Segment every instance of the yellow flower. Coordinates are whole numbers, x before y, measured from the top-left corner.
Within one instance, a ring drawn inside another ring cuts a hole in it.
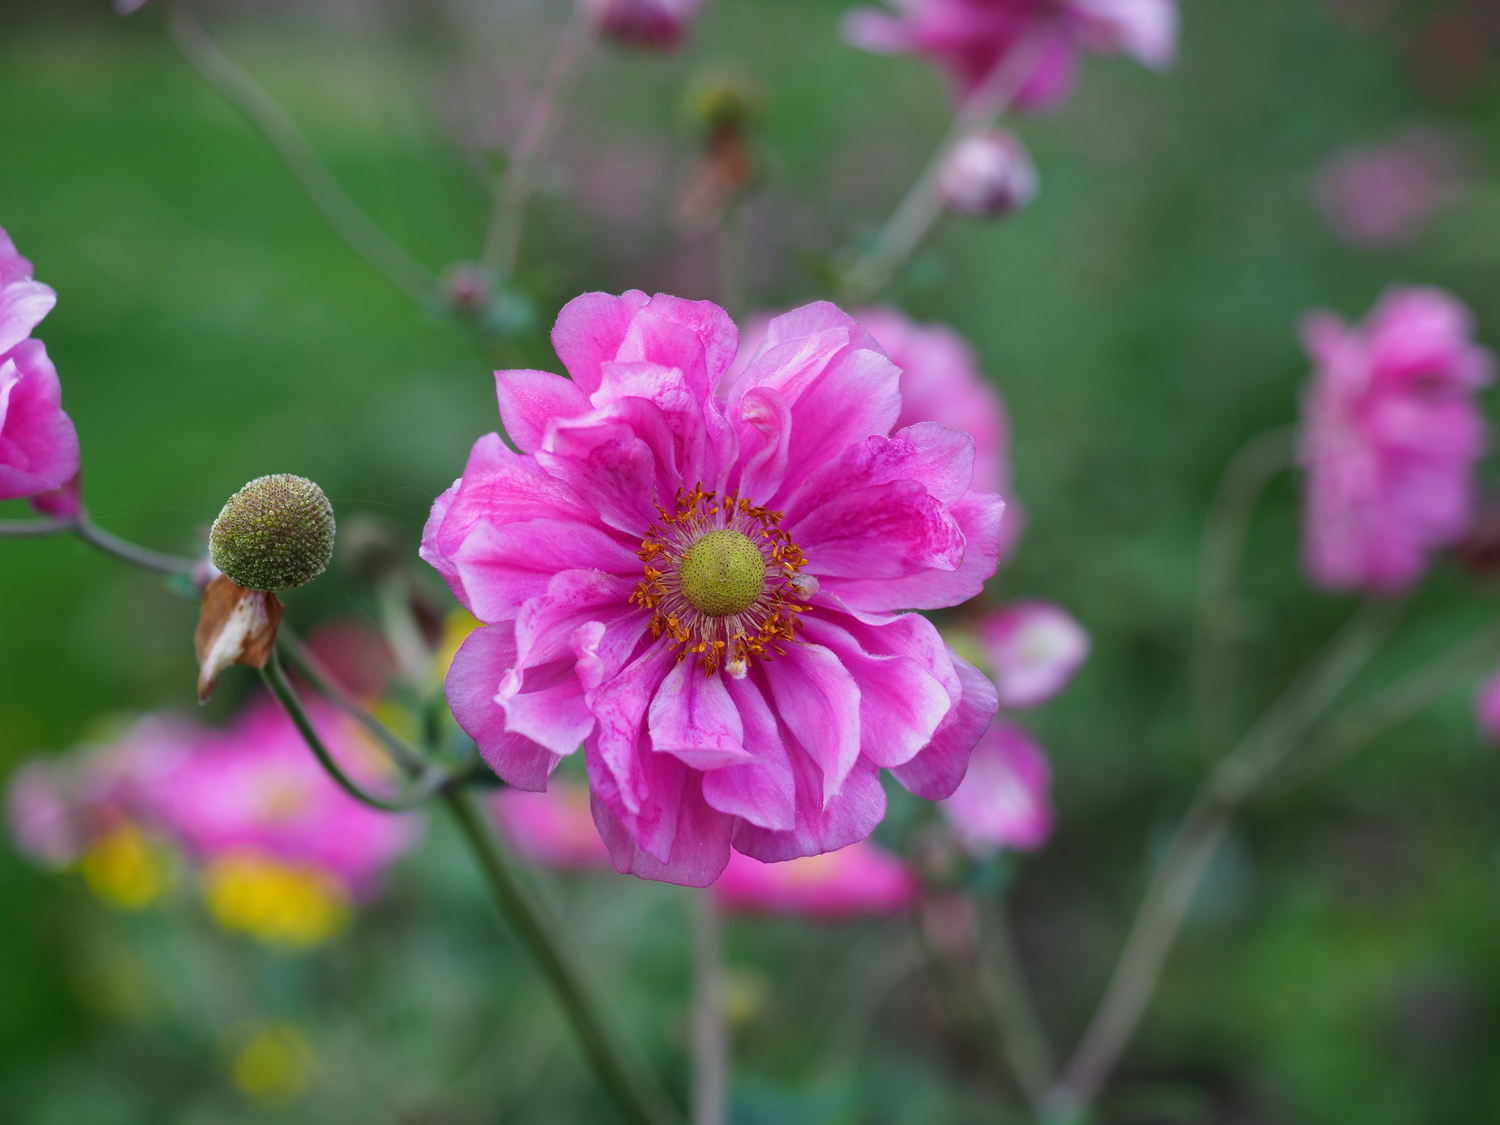
[[[169,860],[164,850],[150,841],[130,821],[124,821],[91,844],[80,860],[80,870],[87,884],[96,896],[107,904],[121,909],[138,910],[145,908],[165,891],[170,881]]]
[[[212,861],[203,873],[203,889],[210,913],[224,930],[244,933],[269,944],[311,947],[328,940],[347,923],[352,906],[349,895],[337,881],[317,869],[289,864],[253,854],[235,853]]]
[[[312,1051],[304,1038],[292,1025],[270,1022],[247,1037],[234,1053],[231,1062],[231,1073],[236,1087],[248,1098],[266,1108],[283,1108],[305,1093],[311,1077]]]

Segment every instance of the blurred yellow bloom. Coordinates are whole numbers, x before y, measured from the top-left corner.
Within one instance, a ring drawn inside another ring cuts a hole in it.
[[[459,648],[467,637],[480,626],[480,622],[466,610],[458,609],[450,613],[445,620],[443,634],[435,659],[434,670],[435,685],[440,687]]]
[[[266,943],[310,947],[329,939],[346,924],[352,907],[349,895],[338,882],[317,869],[295,866],[252,854],[234,854],[214,860],[203,873],[203,886],[208,909],[218,924],[228,931],[246,933]]]
[[[304,1038],[293,1025],[273,1023],[262,1027],[249,1036],[233,1055],[231,1069],[234,1084],[246,1097],[266,1108],[281,1108],[294,1101],[305,1092],[311,1077],[312,1051]]]
[[[85,880],[96,896],[109,905],[122,909],[137,910],[145,908],[165,891],[170,881],[169,859],[164,850],[151,842],[132,823],[125,821],[91,844],[80,860],[80,869]]]

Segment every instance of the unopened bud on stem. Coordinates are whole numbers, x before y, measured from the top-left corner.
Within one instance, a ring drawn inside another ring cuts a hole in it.
[[[257,478],[231,497],[214,523],[210,535],[210,554],[214,565],[238,586],[261,591],[276,591],[306,584],[324,572],[332,556],[336,524],[331,504],[317,484],[300,476],[281,474]]]
[[[1002,130],[992,130],[965,139],[957,144],[944,160],[939,177],[939,189],[944,203],[950,210],[969,217],[988,218],[1001,217],[1027,205],[1035,196],[1039,186],[1037,172],[1025,148],[1015,136]]]

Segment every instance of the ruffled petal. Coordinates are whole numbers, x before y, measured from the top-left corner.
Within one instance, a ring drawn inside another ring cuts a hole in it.
[[[719,811],[742,818],[758,827],[776,830],[789,830],[795,826],[796,784],[789,756],[777,726],[776,718],[762,690],[750,677],[742,679],[729,679],[725,685],[739,712],[743,729],[743,743],[753,760],[724,766],[703,776],[704,799]]]
[[[507,784],[529,791],[542,791],[561,758],[531,740],[506,730],[507,716],[495,698],[499,683],[515,665],[516,649],[513,627],[508,623],[475,629],[459,648],[445,680],[444,691],[451,710],[460,727],[475,740],[484,759]]]
[[[522,453],[533,453],[541,446],[548,422],[554,418],[571,418],[588,412],[592,408],[588,397],[573,381],[549,372],[530,370],[506,370],[495,372],[498,406],[506,434]]]
[[[47,285],[31,280],[18,280],[4,286],[0,291],[0,354],[6,353],[28,337],[32,331],[56,305],[55,292]]]
[[[482,621],[493,622],[514,617],[524,603],[546,591],[553,576],[564,570],[593,570],[623,577],[638,574],[641,567],[633,552],[615,536],[590,526],[554,519],[540,519],[498,526],[479,524],[465,538],[449,560],[466,595],[469,610]]]
[[[765,662],[762,670],[780,721],[822,771],[821,801],[826,805],[839,793],[860,755],[860,691],[853,677],[833,652],[816,644],[798,644],[788,648],[787,655]]]
[[[714,770],[720,767],[750,760],[751,756],[744,746],[744,730],[739,711],[727,690],[723,676],[703,674],[692,661],[679,661],[665,678],[651,702],[648,712],[648,728],[654,752],[670,754],[696,770]]]
[[[788,529],[807,557],[806,571],[818,577],[869,580],[892,580],[930,571],[956,571],[966,555],[966,538],[955,518],[916,481],[904,480],[882,485],[853,488],[833,498]]]
[[[61,385],[41,340],[25,339],[0,361],[0,500],[33,496],[60,488],[78,474],[79,446],[73,422],[61,407]]]
[[[671,841],[665,860],[644,847],[598,786],[590,789],[595,822],[618,873],[694,887],[706,887],[717,880],[728,863],[734,819],[715,810],[704,801],[700,787],[700,775],[669,756],[663,756],[664,769],[675,772],[675,787],[658,778],[661,789],[671,789],[676,799],[668,814],[671,819]]]
[[[797,788],[795,825],[788,831],[771,831],[741,819],[735,827],[733,842],[736,849],[764,862],[777,862],[836,850],[869,836],[885,816],[886,796],[880,782],[878,769],[872,763],[861,760],[851,769],[840,792],[830,802],[821,800],[820,767],[799,747],[793,747],[791,753]]]
[[[893,776],[914,795],[930,800],[939,800],[950,796],[963,779],[973,749],[998,710],[998,702],[993,684],[974,667],[950,650],[950,655],[961,686],[961,695],[929,745],[908,762],[891,770]]]
[[[598,292],[584,294],[570,301],[560,312],[551,335],[553,346],[565,368],[585,394],[592,394],[601,385],[601,363],[616,359],[633,317],[650,299],[645,293],[633,289],[619,296]]]

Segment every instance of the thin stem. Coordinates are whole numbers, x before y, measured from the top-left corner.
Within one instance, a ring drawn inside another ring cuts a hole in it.
[[[555,928],[512,864],[486,818],[480,812],[471,795],[461,789],[447,789],[441,796],[471,849],[500,908],[526,948],[538,962],[571,1021],[587,1057],[623,1116],[634,1125],[661,1125],[670,1120],[617,1035],[608,1028]]]
[[[696,1001],[693,1020],[694,1084],[692,1125],[725,1125],[728,1070],[728,1044],[724,999],[722,917],[710,891],[696,893],[694,904],[694,952]]]
[[[412,747],[333,681],[317,658],[283,625],[278,635],[278,646],[290,664],[313,688],[365,728],[389,753],[393,760],[410,776],[420,775],[428,768],[421,753]]]
[[[1041,36],[1027,36],[997,62],[983,82],[964,99],[937,150],[875,240],[873,244],[847,271],[841,284],[843,298],[852,304],[864,301],[889,280],[899,266],[911,255],[943,210],[939,182],[944,163],[956,145],[990,127],[1004,113],[1033,72],[1045,44]]]
[[[1200,747],[1215,754],[1228,742],[1233,721],[1234,660],[1239,630],[1239,581],[1245,542],[1253,516],[1266,487],[1275,474],[1292,463],[1295,451],[1295,432],[1290,426],[1266,431],[1249,440],[1232,458],[1218,487],[1205,524],[1200,554],[1199,615],[1194,690]]]
[[[409,811],[427,802],[437,793],[449,791],[451,778],[438,771],[432,771],[427,782],[408,795],[399,799],[386,799],[366,792],[348,776],[323,742],[287,678],[277,651],[273,650],[271,659],[260,672],[268,687],[279,701],[324,769],[340,788],[357,801],[378,810],[395,813]]]
[[[995,1017],[1005,1058],[1025,1096],[1034,1108],[1040,1107],[1056,1077],[1056,1066],[1052,1051],[1038,1017],[1014,941],[1003,900],[981,900],[976,903],[979,908],[983,935],[979,967],[981,989]]]
[[[1279,780],[1289,786],[1300,783],[1328,769],[1369,742],[1415,717],[1448,693],[1491,667],[1500,648],[1500,624],[1492,624],[1368,699],[1350,707],[1327,723],[1325,733],[1314,739],[1308,751]]]
[[[199,566],[199,559],[162,553],[133,544],[96,526],[85,512],[81,512],[72,525],[74,532],[83,540],[98,549],[141,568],[167,574],[190,574]]]
[[[73,530],[73,521],[66,519],[29,519],[27,520],[0,520],[0,538],[21,538],[42,537],[64,533]]]
[[[536,96],[531,105],[504,172],[496,184],[492,211],[483,251],[483,260],[497,269],[506,279],[514,272],[528,205],[544,163],[561,127],[567,105],[580,82],[586,61],[599,35],[596,23],[580,1],[558,44]]]
[[[281,105],[212,41],[184,0],[173,0],[168,9],[168,24],[172,40],[199,74],[248,119],[273,147],[307,196],[338,235],[393,285],[418,303],[426,303],[435,289],[431,275],[384,233],[352,200],[330,172],[296,123]]]
[[[1396,620],[1399,602],[1367,602],[1205,781],[1151,882],[1102,1001],[1081,1042],[1046,1101],[1049,1117],[1070,1121],[1095,1098],[1141,1018],[1187,910],[1235,810],[1273,770],[1379,648]]]

